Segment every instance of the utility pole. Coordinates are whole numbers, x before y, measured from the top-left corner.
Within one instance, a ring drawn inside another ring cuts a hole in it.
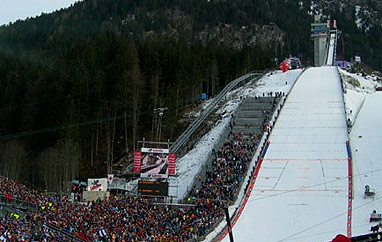
[[[154,114],[158,114],[159,118],[158,119],[158,125],[156,131],[157,129],[157,141],[160,141],[161,137],[161,132],[162,126],[161,121],[162,123],[162,117],[164,113],[164,111],[168,110],[168,108],[166,107],[162,107],[160,108],[155,108],[154,110]]]

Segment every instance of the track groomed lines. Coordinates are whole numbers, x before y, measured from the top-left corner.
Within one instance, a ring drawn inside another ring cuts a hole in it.
[[[278,158],[267,158],[269,159],[264,159],[264,161],[275,162],[295,161],[309,161],[313,162],[326,161],[333,161],[342,162],[346,162],[349,160],[347,159],[336,158],[330,159],[332,158],[316,159],[306,159],[288,158],[282,158],[284,159]]]
[[[346,192],[344,193],[348,192],[348,190],[338,189],[309,189],[302,188],[298,189],[253,189],[253,192],[286,192],[290,193],[295,192],[336,192],[334,193]]]

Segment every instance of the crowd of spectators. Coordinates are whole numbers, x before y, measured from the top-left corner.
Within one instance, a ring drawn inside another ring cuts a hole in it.
[[[26,202],[37,204],[41,201],[43,197],[41,193],[40,194],[37,190],[31,189],[30,189],[24,185],[15,182],[4,177],[0,176],[0,195],[2,195],[8,198],[9,199],[16,198],[22,200]]]
[[[62,234],[54,232],[43,224],[57,227],[61,230],[75,235],[85,241],[147,241],[151,242],[184,241],[203,236],[210,232],[224,216],[223,208],[227,205],[226,200],[233,200],[244,177],[250,160],[258,142],[251,136],[244,139],[241,134],[230,133],[228,139],[217,153],[211,169],[203,182],[203,188],[190,194],[192,206],[175,206],[163,205],[163,201],[157,199],[131,196],[124,197],[112,196],[106,201],[98,201],[91,203],[84,203],[70,201],[68,196],[50,197],[0,176],[0,194],[9,199],[21,199],[36,204],[38,210],[24,215],[20,217],[8,216],[1,220],[0,235],[7,233],[8,238],[13,238],[17,241],[69,241],[68,237]]]
[[[0,235],[6,235],[9,241],[72,241],[66,234],[71,234],[84,241],[139,241],[158,242],[187,241],[205,236],[224,218],[223,208],[234,201],[244,180],[249,164],[259,144],[260,137],[250,134],[245,136],[241,133],[235,133],[231,130],[226,141],[215,154],[211,167],[207,168],[206,176],[201,179],[201,187],[191,189],[186,201],[187,206],[177,206],[166,204],[160,199],[135,196],[119,196],[113,195],[107,200],[87,203],[70,200],[68,196],[48,196],[0,176],[0,195],[7,199],[19,199],[35,204],[38,210],[27,212],[17,217],[9,215],[0,220]]]
[[[43,220],[39,220],[36,212],[19,210],[19,212],[13,212],[2,218],[0,218],[0,235],[8,241],[23,241],[27,242],[32,241],[70,241],[69,237],[61,233],[56,232],[48,227]],[[29,208],[33,207],[37,208],[49,200],[45,196],[36,190],[30,189],[23,185],[0,176],[0,195],[3,202],[2,206],[4,206],[7,200],[12,201],[17,200],[22,202],[18,204],[20,205],[30,204],[34,206],[28,206]]]
[[[66,241],[70,241],[69,237],[61,233],[56,232],[45,225],[38,221],[34,221],[29,214],[18,218],[14,216],[10,216],[6,217],[0,219],[0,236],[6,237],[6,241],[25,242],[39,241],[46,242]]]
[[[171,208],[167,205],[162,205],[161,201],[157,199],[131,196],[123,197],[112,196],[108,201],[99,201],[87,204],[74,203],[62,201],[56,203],[57,209],[47,209],[43,215],[44,219],[68,231],[75,231],[77,235],[87,241],[103,241],[106,237],[110,238],[114,237],[119,241],[186,241],[201,235],[205,233],[207,228],[216,223],[216,210],[220,204],[211,202],[200,201],[194,206],[175,207]],[[104,232],[107,236],[102,236]]]
[[[71,241],[71,239],[58,231],[70,233],[85,241],[147,241],[151,242],[186,241],[204,235],[218,222],[218,218],[223,215],[221,202],[214,200],[195,200],[192,206],[173,207],[163,204],[163,199],[132,196],[121,197],[111,196],[108,200],[89,203],[83,203],[70,201],[68,196],[50,197],[38,193],[8,179],[0,177],[0,190],[2,194],[12,194],[12,199],[20,198],[17,194],[24,194],[24,199],[35,202],[38,206],[38,210],[16,216],[8,215],[0,220],[0,236],[6,234],[8,241]],[[59,229],[56,231],[51,229],[52,226]],[[6,188],[3,184],[7,184]]]
[[[206,175],[205,179],[201,182],[201,188],[199,189],[195,188],[191,190],[191,196],[194,196],[200,199],[207,199],[205,198],[220,200],[230,204],[236,197],[241,184],[242,184],[247,170],[248,165],[251,160],[259,142],[259,138],[254,135],[250,135],[244,138],[241,133],[236,134],[231,131],[228,136],[227,140],[215,155],[214,159],[212,162],[211,167],[207,167]]]

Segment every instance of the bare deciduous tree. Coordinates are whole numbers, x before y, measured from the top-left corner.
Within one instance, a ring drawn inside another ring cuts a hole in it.
[[[10,140],[12,141],[5,142],[0,144],[0,173],[5,176],[15,181],[21,182],[20,181],[22,174],[22,168],[26,163],[28,158],[28,154],[25,149],[23,145],[20,141],[16,140]]]
[[[50,191],[61,192],[66,192],[68,188],[67,186],[69,182],[77,176],[79,169],[79,165],[80,155],[79,148],[78,144],[68,139],[63,139],[65,140],[60,140],[53,146],[49,148],[41,153],[38,159],[39,165],[39,171],[44,182],[44,186],[46,190]]]

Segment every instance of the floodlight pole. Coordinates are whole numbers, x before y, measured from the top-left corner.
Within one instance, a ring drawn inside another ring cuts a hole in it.
[[[158,120],[157,135],[157,139],[160,143],[161,134],[162,124],[161,125],[162,119],[162,117],[164,113],[164,111],[168,110],[168,108],[166,107],[159,107],[161,108],[156,108],[154,109],[154,113],[157,113],[159,117]]]

